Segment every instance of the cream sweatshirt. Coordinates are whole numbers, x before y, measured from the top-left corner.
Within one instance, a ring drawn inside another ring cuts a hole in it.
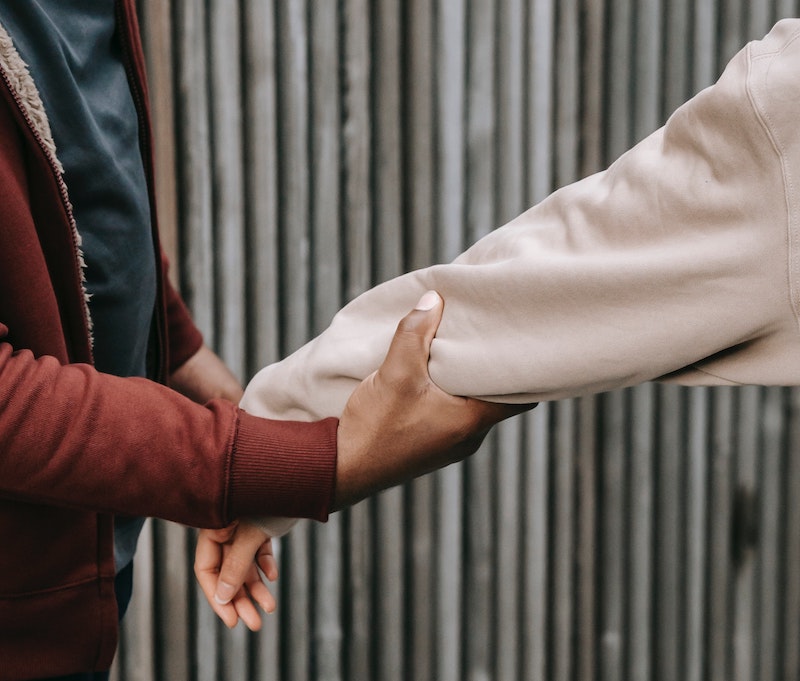
[[[444,316],[432,346],[429,368],[433,381],[448,393],[510,403],[554,400],[630,386],[654,379],[689,385],[800,385],[800,332],[798,325],[800,258],[800,18],[779,22],[763,40],[749,44],[731,60],[719,81],[679,108],[664,125],[601,172],[561,189],[504,226],[487,235],[451,263],[411,272],[364,293],[341,310],[324,333],[284,360],[260,371],[248,385],[241,406],[253,415],[301,421],[339,415],[355,386],[380,365],[398,322],[429,288],[438,291],[445,300]]]

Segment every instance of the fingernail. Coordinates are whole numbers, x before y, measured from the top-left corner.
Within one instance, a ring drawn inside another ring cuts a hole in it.
[[[223,605],[229,603],[235,594],[235,587],[224,582],[219,582],[214,598],[218,604]]]
[[[420,299],[415,308],[417,310],[425,311],[430,310],[436,306],[440,298],[436,291],[428,291]]]

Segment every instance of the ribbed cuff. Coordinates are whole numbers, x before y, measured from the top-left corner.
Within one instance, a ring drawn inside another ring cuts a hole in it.
[[[231,518],[269,515],[310,518],[322,521],[327,519],[333,498],[336,470],[336,438],[338,419],[330,418],[311,423],[262,419],[240,411],[231,464],[228,509]]]

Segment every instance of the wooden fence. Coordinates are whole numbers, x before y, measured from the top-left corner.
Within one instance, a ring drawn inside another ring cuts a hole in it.
[[[686,389],[649,384],[625,391],[545,405],[499,429],[472,460],[370,500],[319,525],[301,524],[280,546],[279,609],[259,634],[223,630],[192,583],[193,532],[161,521],[147,524],[136,563],[136,597],[124,624],[114,677],[122,681],[176,680],[397,681],[577,680],[760,681],[800,679],[800,458],[800,392],[782,389]],[[763,36],[777,18],[798,12],[798,0],[143,0],[141,4],[158,142],[160,209],[178,280],[206,337],[243,380],[321,331],[343,303],[372,285],[407,270],[451,259],[469,244],[560,186],[604,167],[620,153],[663,123],[670,111],[717,77],[727,60],[749,39]]]

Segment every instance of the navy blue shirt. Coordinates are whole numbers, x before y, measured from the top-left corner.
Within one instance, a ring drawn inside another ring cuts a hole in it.
[[[146,180],[139,146],[138,119],[122,58],[120,40],[116,32],[114,0],[26,0],[17,2],[0,2],[0,19],[30,71],[42,99],[61,163],[86,261],[85,277],[93,326],[95,366],[99,371],[120,376],[146,376],[147,349],[156,296],[156,272]],[[141,521],[118,519],[115,541],[117,569],[124,567],[132,557]]]

